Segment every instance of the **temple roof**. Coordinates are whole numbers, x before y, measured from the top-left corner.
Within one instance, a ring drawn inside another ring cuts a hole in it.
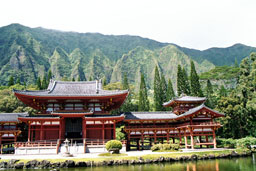
[[[201,105],[191,109],[184,113],[178,116],[178,118],[187,117],[185,116],[191,115],[201,110],[201,109],[205,109],[213,113],[214,113],[219,116],[225,116],[225,114],[223,114],[217,111],[210,108],[209,108],[203,104],[201,104]]]
[[[28,116],[28,113],[0,113],[0,122],[19,122],[18,117],[23,117]]]
[[[74,96],[78,97],[93,96],[110,96],[115,95],[124,94],[128,93],[128,90],[104,90],[102,89],[102,85],[100,81],[77,81],[73,82],[69,81],[59,81],[51,80],[46,90],[39,90],[35,91],[27,90],[12,90],[16,93],[25,95],[36,96]]]
[[[176,119],[177,117],[177,115],[171,112],[166,112],[160,111],[158,112],[126,112],[125,115],[125,120],[147,120],[164,119]]]
[[[180,115],[176,115],[175,113],[169,112],[126,112],[125,115],[125,120],[159,120],[164,119],[169,120],[167,119],[173,120],[177,120],[185,118],[195,114],[201,110],[204,110],[202,109],[209,111],[209,112],[217,117],[220,117],[225,116],[224,114],[220,113],[219,112],[209,108],[203,104],[201,105],[191,109],[184,113]]]
[[[194,103],[192,102],[198,103],[202,102],[202,103],[207,99],[204,97],[199,97],[187,96],[183,96],[181,97],[175,98],[169,101],[164,103],[163,106],[168,107],[168,106],[172,106],[174,104],[178,102],[180,103],[184,102],[182,103]]]

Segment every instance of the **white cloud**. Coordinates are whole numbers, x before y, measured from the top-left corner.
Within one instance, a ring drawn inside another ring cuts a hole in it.
[[[215,46],[222,47],[229,46],[235,43],[242,43],[256,47],[256,11],[254,8],[256,5],[256,1],[252,0],[164,0],[153,1],[145,0],[131,0],[127,1],[121,0],[76,0],[72,1],[64,0],[4,0],[0,2],[0,26],[7,25],[13,23],[19,23],[27,26],[34,27],[42,26],[42,27],[67,31],[90,32],[99,32],[105,34],[116,34],[114,35],[126,34],[137,35],[157,40],[157,41],[175,43],[182,46],[200,49],[203,49]]]

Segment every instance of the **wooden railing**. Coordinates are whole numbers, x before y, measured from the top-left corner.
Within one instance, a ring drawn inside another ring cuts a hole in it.
[[[56,148],[56,153],[58,154],[61,144],[63,144],[64,140],[65,139],[57,139],[59,140],[44,141],[26,142],[18,142],[14,143],[14,145],[16,148],[21,147],[27,147],[38,148],[49,147]],[[78,138],[76,139],[68,139],[69,143],[69,147],[71,147],[77,145],[77,142],[81,142],[83,144],[84,148],[84,152],[86,152],[86,148],[89,146],[103,146],[111,139],[94,139]],[[122,144],[126,144],[126,141],[124,140],[123,139]]]
[[[15,147],[57,147],[57,141],[38,141],[34,142],[17,142],[15,143]]]

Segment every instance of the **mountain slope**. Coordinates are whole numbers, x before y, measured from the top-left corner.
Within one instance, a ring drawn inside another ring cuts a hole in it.
[[[202,51],[198,50],[179,47],[182,51],[193,59],[200,63],[201,62],[204,60],[207,60],[211,62],[215,65],[219,66],[228,65],[233,65],[235,64],[235,60],[237,60],[238,63],[240,63],[242,59],[250,55],[251,52],[256,52],[256,48],[254,47],[247,46],[242,44],[235,44],[235,45],[225,48],[212,48]]]
[[[165,76],[172,79],[175,84],[177,65],[179,64],[183,65],[189,73],[190,59],[196,60],[196,65],[198,72],[208,71],[216,65],[222,65],[226,64],[230,65],[234,63],[235,57],[239,61],[252,51],[256,50],[255,48],[239,44],[228,48],[213,48],[203,51],[185,48],[180,47],[174,44],[163,43],[137,36],[121,35],[123,36],[104,35],[97,33],[86,33],[64,32],[40,28],[31,28],[23,26],[19,24],[11,24],[11,25],[0,28],[0,83],[6,85],[11,74],[16,79],[20,78],[21,82],[34,83],[38,76],[42,77],[51,69],[55,79],[76,79],[87,80],[91,77],[93,79],[106,78],[108,82],[121,81],[124,72],[128,73],[128,78],[131,83],[138,85],[140,72],[145,73],[148,86],[152,86],[153,76],[153,68],[157,65]]]

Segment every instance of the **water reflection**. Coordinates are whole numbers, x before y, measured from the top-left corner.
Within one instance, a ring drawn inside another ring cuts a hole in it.
[[[219,161],[217,160],[214,162],[208,162],[204,163],[204,162],[187,163],[186,167],[186,171],[199,171],[203,169],[203,170],[212,171],[220,171],[219,168]]]
[[[97,167],[85,168],[61,169],[61,171],[256,171],[256,154],[252,154],[254,155],[251,157],[240,158],[226,159],[206,160],[194,161],[186,162],[164,163],[156,164],[134,165],[117,166],[107,167]],[[35,171],[43,171],[38,169]]]

